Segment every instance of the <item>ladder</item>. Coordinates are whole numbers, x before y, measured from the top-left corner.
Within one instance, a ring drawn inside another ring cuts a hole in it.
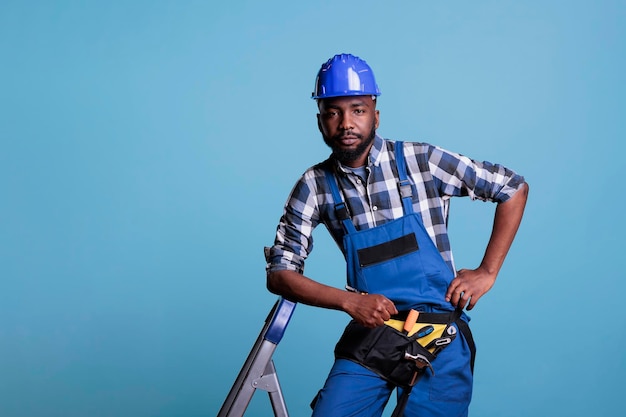
[[[258,337],[251,350],[230,391],[219,412],[217,417],[239,417],[243,416],[256,390],[258,389],[268,392],[275,417],[288,417],[286,406],[273,361],[272,356],[285,331],[296,305],[297,304],[280,297],[273,306]]]

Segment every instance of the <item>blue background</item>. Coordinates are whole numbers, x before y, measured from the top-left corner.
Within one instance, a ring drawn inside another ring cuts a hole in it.
[[[626,370],[623,247],[623,143],[626,132],[626,4],[621,1],[394,1],[390,2],[184,1],[3,1],[0,5],[0,415],[8,417],[45,416],[211,416],[217,413],[276,297],[265,290],[263,246],[271,244],[284,201],[300,173],[329,154],[315,126],[316,105],[309,99],[318,67],[335,53],[350,52],[369,61],[380,85],[381,135],[395,139],[427,141],[473,157],[502,163],[523,174],[532,186],[525,219],[496,285],[471,314],[479,350],[471,416],[621,415]],[[274,358],[291,416],[307,416],[310,400],[323,383],[332,359],[332,348],[348,318],[346,314],[299,305]],[[450,231],[458,268],[477,266],[488,238],[494,205],[457,199],[452,204]],[[340,253],[321,227],[306,274],[341,288],[344,269]],[[253,399],[247,415],[271,415],[269,400],[261,391]]]

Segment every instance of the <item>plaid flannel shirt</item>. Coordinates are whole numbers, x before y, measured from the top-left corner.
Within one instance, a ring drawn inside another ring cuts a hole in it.
[[[404,215],[399,192],[394,150],[396,142],[384,139],[377,135],[370,152],[367,167],[368,176],[366,180],[344,167],[333,157],[308,169],[295,185],[286,203],[278,226],[274,244],[267,252],[267,272],[287,269],[303,273],[305,261],[313,248],[312,232],[316,226],[323,222],[341,249],[344,232],[341,222],[335,215],[334,204],[324,173],[325,167],[334,170],[344,200],[357,230],[363,230],[381,225]],[[408,173],[413,193],[413,209],[419,214],[428,233],[448,265],[456,273],[447,230],[447,221],[450,197],[468,196],[472,199],[501,203],[508,200],[519,188],[524,181],[523,177],[500,165],[487,162],[479,162],[426,143],[406,142],[404,151]]]

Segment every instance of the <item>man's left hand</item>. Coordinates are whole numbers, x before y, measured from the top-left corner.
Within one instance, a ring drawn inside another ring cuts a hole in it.
[[[495,275],[490,274],[480,268],[474,270],[464,269],[457,271],[457,277],[451,283],[448,288],[445,298],[448,301],[455,307],[463,309],[467,304],[467,310],[471,310],[482,296],[491,289],[496,279]]]

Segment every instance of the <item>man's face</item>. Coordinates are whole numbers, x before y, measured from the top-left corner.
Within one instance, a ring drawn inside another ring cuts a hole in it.
[[[379,113],[371,96],[351,96],[324,99],[319,101],[318,126],[326,144],[333,150],[333,154],[345,165],[353,167],[364,166],[379,123]]]

